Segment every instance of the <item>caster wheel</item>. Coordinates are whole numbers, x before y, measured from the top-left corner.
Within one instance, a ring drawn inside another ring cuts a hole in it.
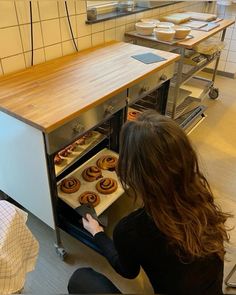
[[[209,93],[209,97],[212,99],[217,99],[219,95],[219,89],[218,88],[214,88],[214,87],[210,89]]]
[[[57,254],[61,260],[64,260],[67,254],[67,253],[64,248],[60,247],[56,245],[55,244],[55,249]]]

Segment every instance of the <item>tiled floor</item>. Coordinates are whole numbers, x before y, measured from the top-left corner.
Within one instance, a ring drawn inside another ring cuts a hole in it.
[[[236,120],[236,81],[227,78],[217,77],[217,85],[221,90],[219,99],[215,101],[207,99],[203,102],[209,106],[207,113],[208,116],[199,127],[194,130],[190,135],[192,141],[199,153],[201,160],[201,164],[205,172],[215,194],[217,201],[224,210],[231,212],[236,216],[236,138],[235,124]],[[140,293],[151,294],[152,290],[143,272],[137,279],[130,281],[122,278],[113,271],[104,258],[63,232],[62,237],[64,245],[69,254],[67,259],[64,263],[56,256],[53,244],[54,240],[52,230],[46,226],[35,217],[29,215],[29,226],[40,242],[40,253],[35,271],[28,275],[24,293],[27,294],[44,294],[67,293],[66,287],[69,278],[72,273],[77,267],[90,266],[105,274],[125,293],[136,294]],[[228,261],[225,262],[225,274],[227,274],[236,262],[236,230],[231,230],[231,244],[227,246],[228,253],[227,254]],[[236,217],[228,221],[229,226],[236,225]],[[236,290],[225,290],[231,294],[236,294]]]

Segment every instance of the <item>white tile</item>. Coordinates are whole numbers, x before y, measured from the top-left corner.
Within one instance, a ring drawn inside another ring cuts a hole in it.
[[[228,62],[226,62],[225,71],[231,73],[235,74],[236,72],[236,63]]]
[[[16,12],[15,6],[13,1],[0,1],[0,28],[4,27],[17,25],[17,21]]]
[[[20,27],[21,35],[23,46],[24,51],[28,51],[31,50],[31,32],[30,25],[28,24],[26,25],[21,25]],[[43,47],[43,43],[41,27],[39,22],[37,23],[33,23],[33,48],[36,49],[42,47]]]
[[[227,60],[228,50],[223,50],[221,51],[220,60],[222,61],[226,61]]]
[[[135,14],[136,20],[136,22],[140,21],[140,19],[144,18],[144,13],[142,12],[138,13]]]
[[[0,41],[1,39],[0,46],[0,58],[18,54],[22,52],[22,46],[19,29],[18,27],[10,27],[8,28],[0,29]]]
[[[152,18],[153,14],[153,11],[151,10],[144,12],[144,18]]]
[[[25,24],[30,23],[30,14],[29,1],[15,1],[15,2],[17,13],[19,24]],[[39,14],[38,5],[36,1],[33,1],[31,2],[32,6],[32,18],[33,22],[39,21]]]
[[[78,38],[78,49],[81,50],[88,49],[86,48],[91,48],[92,46],[92,44],[91,35],[87,35],[89,36],[86,36]]]
[[[124,39],[125,30],[125,26],[119,26],[121,27],[117,27],[116,30],[116,40],[119,41],[123,41]]]
[[[92,24],[92,34],[95,33],[99,32],[104,31],[104,22],[100,22],[98,23]]]
[[[130,14],[132,15],[128,15],[126,18],[126,24],[135,22],[136,21],[135,14]]]
[[[236,52],[232,51],[229,51],[228,54],[227,58],[227,62],[235,62],[236,64]]]
[[[218,65],[218,70],[222,71],[226,70],[225,69],[226,62],[224,61],[220,61]]]
[[[75,15],[75,1],[73,0],[68,0],[66,1],[67,5],[68,11],[69,16],[74,15]],[[59,13],[60,17],[63,17],[67,15],[66,11],[65,2],[65,1],[60,0],[62,1],[58,1],[59,9]]]
[[[125,25],[126,21],[126,17],[118,17],[120,18],[116,18],[116,24],[117,28],[119,26]]]
[[[104,22],[104,28],[105,30],[113,28],[116,26],[116,22],[115,19],[110,19],[112,20],[108,20]]]
[[[64,41],[72,39],[72,38],[68,21],[67,17],[62,17],[64,18],[60,18],[61,31],[61,35],[62,41]],[[77,33],[76,20],[76,16],[71,16],[70,19],[71,24],[74,37],[75,38],[77,38]]]
[[[93,47],[104,43],[104,32],[97,32],[99,33],[92,34],[92,45]]]
[[[116,40],[116,31],[114,27],[113,29],[107,30],[105,32],[105,42],[110,42],[108,41]]]
[[[234,40],[236,40],[236,27],[233,31],[231,38]]]
[[[129,23],[131,24],[126,24],[125,27],[125,31],[128,32],[136,30],[135,29],[135,23]]]
[[[33,65],[39,64],[45,62],[45,53],[43,48],[39,49],[34,50],[33,55]],[[31,51],[29,51],[24,53],[25,57],[26,67],[30,67],[31,65]]]
[[[4,73],[5,74],[7,74],[19,71],[25,69],[25,62],[23,53],[18,55],[9,57],[2,59],[2,65]]]
[[[59,43],[61,40],[60,28],[59,19],[53,19],[55,20],[51,20],[43,21],[42,24],[43,37],[44,45],[46,46],[51,45],[57,43]]]
[[[78,37],[87,36],[85,35],[90,35],[91,33],[91,28],[92,26],[85,23],[85,22],[87,19],[87,14],[81,14],[77,16],[77,25]]]
[[[76,3],[76,14],[80,14],[88,12],[87,11],[86,1],[84,0],[76,0],[75,5]]]
[[[236,51],[236,40],[231,40],[229,50],[232,51]]]
[[[66,55],[71,54],[76,52],[76,49],[75,48],[72,40],[68,40],[70,41],[63,42],[62,45],[62,51],[63,55]],[[77,39],[75,41],[77,44]]]
[[[47,61],[50,60],[61,57],[62,55],[62,50],[61,43],[59,44],[54,45],[47,47],[45,47],[45,56]]]
[[[58,5],[57,1],[38,1],[39,9],[40,19],[42,20],[46,20],[56,18],[60,17],[59,16],[58,9]]]
[[[226,32],[225,37],[231,39],[233,31],[233,28],[228,28]]]

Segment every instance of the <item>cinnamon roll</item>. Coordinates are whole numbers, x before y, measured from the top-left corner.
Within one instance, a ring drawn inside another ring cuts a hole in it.
[[[76,145],[77,144],[73,143],[66,148],[69,153],[73,152],[75,150],[76,146]]]
[[[58,153],[59,155],[59,156],[63,157],[67,157],[69,154],[69,150],[68,152],[67,148],[66,148],[62,150]]]
[[[126,118],[130,121],[135,121],[138,117],[140,113],[141,112],[135,111],[132,111],[128,112],[128,118]]]
[[[118,160],[115,156],[107,155],[105,155],[101,157],[97,160],[97,166],[102,169],[105,170],[114,171],[117,164]]]
[[[76,145],[84,145],[85,143],[85,139],[82,137],[80,138],[79,139],[75,141]]]
[[[56,165],[60,165],[63,161],[63,159],[58,155],[60,154],[56,154],[54,158],[54,164]]]
[[[98,194],[94,192],[90,191],[87,191],[83,193],[79,196],[79,202],[81,205],[84,204],[89,204],[93,206],[93,207],[97,206],[100,202],[100,198]]]
[[[87,167],[82,173],[82,176],[86,181],[91,182],[96,180],[102,177],[102,174],[101,169],[96,166],[89,166],[91,167]]]
[[[60,189],[65,193],[69,193],[67,194],[73,193],[79,190],[80,186],[80,180],[75,177],[70,177],[63,179],[60,185]]]
[[[110,194],[116,191],[118,186],[117,183],[117,181],[111,178],[105,178],[101,179],[96,185],[96,189],[99,190],[97,191],[103,194]]]

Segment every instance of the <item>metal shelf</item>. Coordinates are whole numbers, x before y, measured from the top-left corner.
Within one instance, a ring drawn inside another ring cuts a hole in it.
[[[191,98],[196,101],[202,101],[203,99],[209,91],[209,89],[213,86],[213,82],[203,78],[199,77],[192,77],[188,82],[181,86],[181,88],[186,90],[187,91],[191,92],[190,97]]]

